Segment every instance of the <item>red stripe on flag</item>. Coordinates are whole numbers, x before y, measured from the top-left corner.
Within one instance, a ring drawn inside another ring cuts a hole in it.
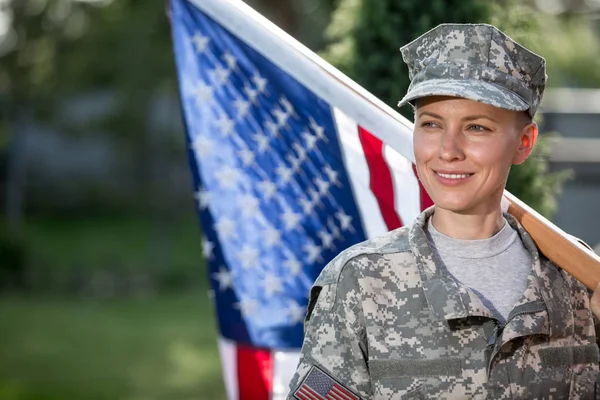
[[[335,384],[332,388],[328,394],[327,398],[331,397],[332,399],[341,400],[358,400],[358,397],[353,394],[341,386],[337,384]]]
[[[307,399],[310,400],[321,400],[324,398],[309,387],[308,387],[305,383],[297,393],[296,395],[301,394]]]
[[[303,387],[295,393],[295,397],[296,397],[301,400],[315,400],[315,397],[311,396],[309,392],[307,391],[305,387]]]
[[[418,181],[420,190],[420,199],[421,211],[423,211],[428,208],[434,204],[432,200],[426,191],[421,182],[418,176],[417,170],[415,164],[412,165],[414,174]]]
[[[273,360],[270,351],[266,350],[240,346],[238,344],[237,349],[237,375],[239,387],[239,400],[269,400],[272,389],[273,371]]]
[[[384,221],[389,231],[402,226],[402,222],[398,214],[395,209],[394,190],[392,175],[388,165],[385,160],[384,155],[384,145],[382,141],[358,125],[360,139],[368,166],[370,175],[370,187],[377,200]]]

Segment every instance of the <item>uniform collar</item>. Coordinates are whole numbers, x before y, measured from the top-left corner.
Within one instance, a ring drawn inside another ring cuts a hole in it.
[[[436,264],[433,251],[428,242],[424,229],[429,218],[433,215],[435,206],[431,206],[418,216],[410,230],[409,237],[410,247],[420,271],[424,291],[430,311],[437,320],[449,320],[474,316],[495,318],[493,313],[485,306],[479,297],[471,290],[457,282],[443,269]],[[535,333],[541,333],[553,336],[566,336],[572,333],[573,319],[570,297],[571,292],[569,284],[564,278],[559,269],[544,257],[540,261],[540,255],[532,239],[515,218],[508,214],[504,214],[507,221],[519,234],[525,246],[532,256],[533,262],[532,270],[528,278],[527,288],[517,306],[524,310],[529,310],[539,309],[541,304],[545,305],[545,310],[537,312]],[[515,320],[521,320],[531,318],[531,314],[518,315]]]

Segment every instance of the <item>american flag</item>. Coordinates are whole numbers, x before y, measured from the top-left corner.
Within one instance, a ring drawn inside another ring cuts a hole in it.
[[[342,385],[335,381],[325,373],[316,367],[312,367],[300,386],[295,392],[294,395],[298,400],[359,400],[359,398]]]
[[[171,0],[170,11],[174,46],[194,189],[203,234],[202,247],[207,262],[220,334],[219,342],[225,385],[230,399],[280,399],[287,394],[288,384],[297,364],[303,337],[303,323],[310,287],[324,266],[342,250],[356,243],[411,222],[430,201],[423,193],[414,174],[410,123],[382,112],[372,97],[364,97],[307,58],[308,51],[238,0]]]

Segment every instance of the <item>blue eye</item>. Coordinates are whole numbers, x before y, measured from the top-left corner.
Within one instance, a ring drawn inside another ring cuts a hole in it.
[[[482,132],[485,131],[489,131],[489,129],[481,125],[474,124],[469,126],[468,129],[474,131],[478,131]]]

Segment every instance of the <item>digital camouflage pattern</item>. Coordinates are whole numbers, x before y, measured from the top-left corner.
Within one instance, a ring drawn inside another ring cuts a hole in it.
[[[441,268],[437,267],[423,228],[434,211],[431,207],[420,216],[412,227],[403,227],[378,238],[357,245],[344,251],[323,270],[312,289],[306,321],[305,339],[299,364],[290,386],[289,399],[314,365],[364,399],[600,399],[598,362],[599,356],[593,318],[590,310],[587,288],[539,254],[531,238],[512,216],[505,214],[505,218],[516,229],[534,261],[525,292],[503,326],[474,292],[458,283]]]
[[[444,95],[460,97],[475,100],[501,108],[517,111],[529,110],[529,114],[533,117],[540,103],[546,83],[545,59],[521,46],[495,27],[487,24],[442,24],[421,36],[400,49],[404,60],[408,67],[411,83],[406,96],[398,103],[399,107],[418,98],[435,95]]]

